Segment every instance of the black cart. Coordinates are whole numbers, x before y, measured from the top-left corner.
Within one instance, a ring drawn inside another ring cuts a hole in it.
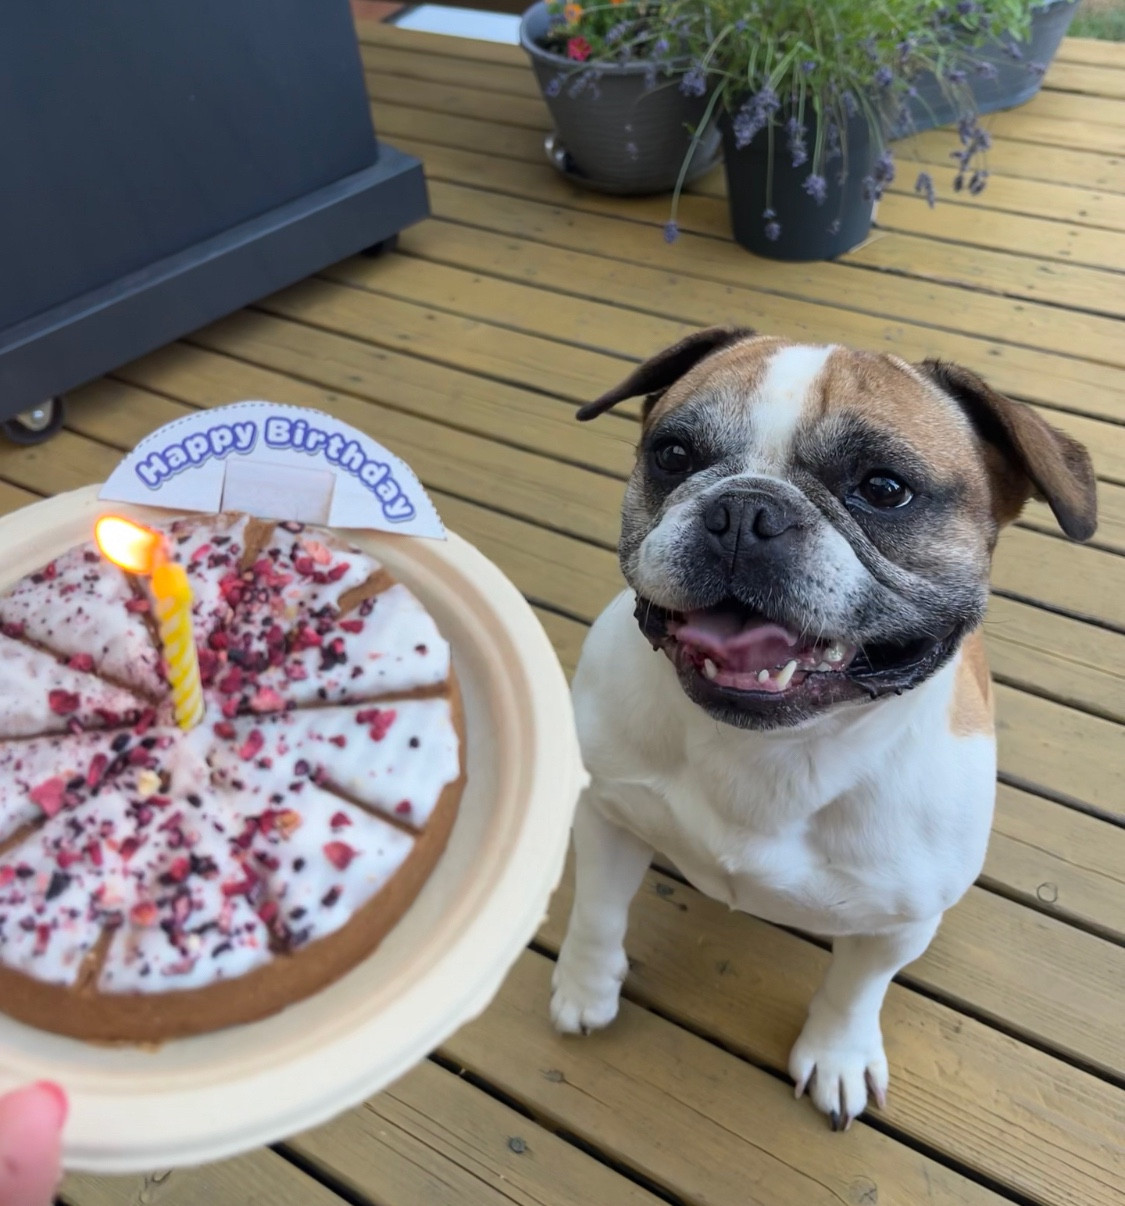
[[[43,439],[62,423],[62,393],[357,251],[386,245],[406,226],[428,215],[428,200],[420,162],[376,140],[348,0],[6,0],[0,7],[0,430],[22,443]]]

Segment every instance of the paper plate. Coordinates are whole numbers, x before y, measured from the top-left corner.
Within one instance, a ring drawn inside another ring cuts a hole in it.
[[[72,1099],[63,1158],[68,1169],[110,1173],[149,1171],[218,1160],[315,1126],[388,1085],[486,1007],[540,922],[562,869],[573,808],[584,781],[565,678],[545,632],[520,594],[492,563],[453,533],[443,542],[364,532],[343,532],[344,536],[376,556],[423,600],[449,641],[465,701],[468,783],[447,850],[414,904],[373,955],[336,984],[264,1021],[167,1044],[155,1051],[95,1046],[32,1029],[0,1014],[0,1092],[37,1079],[56,1079]],[[94,486],[0,517],[0,589],[91,535],[96,517],[108,511],[154,521],[170,512],[101,502]]]

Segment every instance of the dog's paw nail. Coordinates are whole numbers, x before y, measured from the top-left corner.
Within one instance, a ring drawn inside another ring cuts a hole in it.
[[[841,1125],[841,1116],[838,1111],[832,1110],[829,1116],[832,1132],[838,1132],[847,1128]]]

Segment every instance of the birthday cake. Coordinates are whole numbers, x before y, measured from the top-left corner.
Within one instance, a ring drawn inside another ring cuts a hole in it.
[[[0,594],[0,1010],[37,1027],[88,1040],[153,1042],[259,1019],[324,988],[371,953],[419,893],[445,846],[464,787],[462,713],[448,645],[422,604],[375,560],[322,529],[228,514],[183,518],[164,527],[168,557],[186,569],[205,715],[189,730],[177,724],[146,584],[107,561],[93,543],[73,548]]]

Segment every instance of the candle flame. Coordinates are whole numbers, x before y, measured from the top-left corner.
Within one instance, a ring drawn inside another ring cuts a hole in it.
[[[95,526],[95,539],[100,550],[108,559],[126,571],[139,574],[151,574],[159,560],[162,538],[159,533],[120,517],[108,516],[99,519]]]

